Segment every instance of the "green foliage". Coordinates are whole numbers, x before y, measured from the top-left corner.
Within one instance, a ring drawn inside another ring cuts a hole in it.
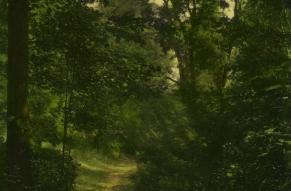
[[[58,97],[54,95],[49,91],[38,88],[31,88],[29,104],[30,104],[30,116],[29,123],[32,128],[32,132],[31,133],[33,141],[38,145],[41,145],[42,142],[48,142],[54,145],[58,144],[61,142],[60,138],[59,131],[61,124],[61,117],[62,112],[61,111]]]
[[[53,190],[60,191],[72,191],[73,189],[75,179],[77,175],[77,165],[71,157],[67,157],[64,162],[62,155],[57,151],[49,149],[34,149],[33,156],[31,161],[34,174],[33,173],[34,179],[34,186],[33,191],[49,191]],[[7,166],[5,160],[6,162],[6,146],[4,142],[1,142],[0,145],[0,183],[1,189],[6,189],[6,170]]]
[[[140,120],[130,124],[137,126],[135,128],[139,135],[137,142],[137,147],[140,152],[138,155],[141,163],[139,167],[139,172],[136,179],[136,190],[146,190],[150,191],[155,190],[188,190],[192,188],[199,188],[194,183],[196,179],[199,176],[195,166],[192,162],[194,156],[199,153],[199,148],[202,149],[203,145],[197,136],[197,134],[193,129],[189,128],[189,122],[186,117],[185,108],[179,99],[175,98],[175,96],[166,96],[158,99],[153,99],[140,105],[139,112],[139,119]],[[129,123],[133,121],[133,115],[129,121]],[[144,126],[148,127],[145,130]]]
[[[144,99],[161,95],[168,86],[166,76],[170,69],[170,58],[162,50],[160,46],[156,41],[154,28],[148,25],[150,18],[145,17],[151,12],[150,6],[145,0],[131,4],[120,1],[114,1],[105,6],[94,10],[79,2],[69,4],[65,2],[53,2],[41,1],[32,5],[31,34],[31,73],[32,86],[31,90],[32,122],[36,128],[33,132],[40,141],[51,139],[50,142],[59,140],[56,131],[62,128],[60,121],[64,123],[66,117],[70,129],[86,132],[89,140],[93,137],[94,143],[99,150],[117,153],[130,142],[126,135],[128,129],[121,125],[122,116],[120,116],[123,105],[130,99]],[[54,98],[59,100],[60,109],[50,105]],[[135,153],[133,149],[129,149],[131,153]],[[41,105],[41,108],[33,105]],[[136,9],[136,13],[131,12]]]
[[[286,12],[281,4],[277,2],[276,6],[269,1],[246,1],[236,6],[236,18],[224,18],[223,14],[217,14],[217,5],[213,4],[210,6],[208,1],[197,1],[196,7],[189,1],[167,1],[172,4],[164,5],[160,10],[161,17],[157,26],[161,33],[160,37],[163,45],[166,49],[174,49],[180,65],[180,91],[183,103],[185,104],[190,127],[196,132],[195,144],[187,144],[187,139],[183,139],[186,146],[175,152],[165,148],[157,149],[164,144],[158,143],[152,145],[151,149],[145,149],[147,158],[142,158],[143,164],[140,169],[139,189],[149,188],[144,185],[153,185],[150,190],[278,190],[287,189],[290,176],[290,170],[287,165],[285,140],[280,138],[280,134],[289,134],[289,120],[286,114],[289,112],[289,103],[290,91],[286,83],[289,79],[289,71],[290,59],[288,51],[288,25],[285,20]],[[186,152],[190,157],[185,159],[181,153]],[[186,12],[190,13],[185,17],[180,16]],[[161,140],[168,140],[168,137],[160,137]],[[167,142],[171,149],[176,147]],[[178,137],[177,132],[172,140]],[[166,126],[172,130],[171,124]],[[154,156],[153,159],[147,156]]]
[[[5,177],[6,161],[6,147],[4,141],[0,140],[0,186],[1,188],[5,188]]]
[[[93,1],[77,1],[39,0],[30,3],[30,65],[29,69],[30,87],[30,117],[29,121],[32,141],[35,147],[40,147],[44,142],[58,147],[61,143],[69,148],[62,156],[58,150],[40,149],[34,152],[33,166],[38,187],[42,191],[68,191],[73,189],[77,168],[70,155],[71,148],[83,149],[88,147],[96,149],[100,152],[117,158],[124,154],[135,156],[140,164],[135,180],[136,191],[187,191],[191,190],[222,191],[289,191],[291,176],[287,158],[290,129],[290,66],[291,62],[290,41],[290,5],[285,1],[260,0],[226,1],[204,0],[165,0],[163,5],[158,7],[145,0],[122,0],[100,1],[90,6]],[[0,91],[6,92],[6,76],[5,71],[7,42],[6,3],[1,0],[0,8]],[[6,103],[6,93],[0,95],[0,128],[5,127]],[[234,11],[234,17],[230,17],[224,12],[228,8]],[[0,189],[3,173],[1,155],[0,160]],[[177,70],[180,78],[171,78],[171,73]]]
[[[7,1],[3,0],[0,3],[0,91],[2,92],[0,95],[0,129],[4,128],[5,124],[4,126],[6,108],[5,103],[6,105],[6,88],[5,84],[7,83],[6,79],[6,75],[5,71],[6,69],[5,65],[7,60],[6,52],[7,46],[7,27],[6,6],[6,2]],[[0,130],[1,131],[3,131],[4,130]]]
[[[71,157],[66,157],[64,160],[62,155],[57,151],[49,149],[41,149],[34,152],[34,157],[32,162],[34,171],[34,177],[36,178],[35,183],[36,187],[35,190],[44,191],[49,191],[53,190],[60,191],[72,191],[73,189],[75,179],[77,175],[77,166]]]
[[[263,190],[282,190],[284,186],[289,182],[290,171],[288,168],[286,155],[283,140],[261,133],[250,132],[242,142],[238,145],[232,144],[224,145],[223,152],[226,156],[221,169],[214,176],[216,175],[216,180],[221,189],[224,189],[227,185],[227,190],[258,190],[252,186],[257,184],[259,188]],[[227,175],[225,177],[221,176],[222,173]],[[251,179],[247,179],[246,177],[252,177]],[[232,159],[229,162],[228,159]],[[222,185],[221,183],[227,183]]]

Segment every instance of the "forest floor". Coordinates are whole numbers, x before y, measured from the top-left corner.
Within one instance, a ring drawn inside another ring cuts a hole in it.
[[[133,191],[133,185],[132,178],[136,172],[137,168],[136,162],[132,159],[127,158],[111,159],[107,159],[97,154],[83,154],[79,152],[73,154],[73,156],[80,166],[79,168],[78,175],[76,182],[76,191]]]

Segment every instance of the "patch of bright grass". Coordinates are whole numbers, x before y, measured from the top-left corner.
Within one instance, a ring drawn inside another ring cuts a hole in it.
[[[115,159],[111,159],[93,151],[87,151],[73,150],[72,154],[74,158],[80,165],[78,175],[76,182],[76,191],[130,191],[132,186],[132,182],[131,177],[135,173],[137,168],[136,166],[136,162],[133,160],[125,158]]]

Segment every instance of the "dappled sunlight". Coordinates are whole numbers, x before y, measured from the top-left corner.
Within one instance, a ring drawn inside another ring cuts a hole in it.
[[[107,160],[97,153],[91,152],[91,154],[86,156],[78,154],[75,157],[80,166],[79,165],[78,175],[79,175],[76,181],[76,191],[96,191],[94,190],[102,191],[117,191],[122,190],[125,188],[129,191],[128,189],[132,186],[131,176],[135,174],[137,167],[136,163],[134,160],[123,158],[125,159],[118,159],[114,160],[114,159]]]

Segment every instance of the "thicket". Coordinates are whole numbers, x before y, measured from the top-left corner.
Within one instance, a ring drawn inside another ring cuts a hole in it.
[[[30,160],[35,179],[33,189],[44,191],[68,191],[73,189],[78,167],[71,156],[72,150],[89,148],[116,157],[126,154],[138,159],[138,172],[135,178],[135,188],[139,191],[277,191],[289,191],[291,175],[288,155],[290,147],[290,66],[291,62],[290,49],[291,30],[290,21],[290,2],[283,0],[235,0],[231,1],[219,0],[164,0],[161,6],[146,0],[74,1],[41,0],[29,2],[29,29],[28,33],[29,67],[28,74],[29,138],[32,151]],[[7,1],[1,1],[0,20],[0,91],[6,92],[7,75],[5,69],[7,62]],[[5,134],[0,141],[0,188],[4,187],[5,165]],[[5,129],[7,96],[4,92],[0,97],[0,128]]]

